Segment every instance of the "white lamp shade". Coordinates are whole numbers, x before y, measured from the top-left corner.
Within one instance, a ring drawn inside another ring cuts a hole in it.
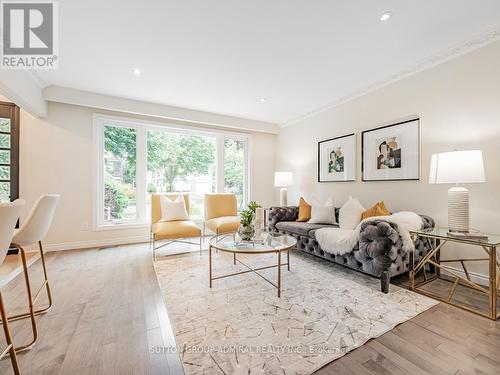
[[[485,178],[483,158],[481,150],[469,150],[467,151],[456,151],[433,154],[431,160],[429,179],[429,184],[450,184],[473,183],[478,183],[485,182]]]
[[[292,186],[293,184],[293,173],[291,172],[285,172],[281,171],[279,172],[275,172],[274,181],[274,186],[277,187],[285,187]]]

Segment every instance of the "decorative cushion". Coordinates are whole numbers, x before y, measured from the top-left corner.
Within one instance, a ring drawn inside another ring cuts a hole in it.
[[[189,220],[184,220],[182,221],[178,221],[160,222],[152,224],[151,230],[155,240],[168,239],[184,238],[193,237],[197,237],[201,235],[201,231],[199,227],[193,222]]]
[[[299,203],[299,210],[298,219],[295,221],[301,222],[305,222],[311,219],[311,205],[309,205],[301,196]]]
[[[208,220],[205,221],[205,226],[212,231],[219,234],[224,233],[229,233],[236,232],[240,224],[240,216],[222,216],[224,217],[219,217]]]
[[[162,217],[161,222],[177,221],[182,220],[189,220],[189,216],[186,210],[185,202],[183,197],[180,193],[175,200],[172,200],[165,195],[161,196],[160,201],[161,205]]]
[[[361,220],[365,219],[369,217],[382,216],[387,216],[391,214],[389,210],[386,207],[384,201],[377,202],[374,206],[363,212],[361,219]]]
[[[321,206],[317,205],[313,205],[311,209],[311,218],[307,223],[314,224],[336,224],[335,215],[335,209],[333,205]]]
[[[365,209],[358,200],[358,199],[350,197],[348,201],[340,208],[339,219],[339,224],[341,229],[355,229],[361,221],[361,217]]]

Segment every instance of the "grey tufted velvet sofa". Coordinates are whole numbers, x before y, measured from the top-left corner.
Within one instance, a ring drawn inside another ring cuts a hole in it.
[[[338,225],[311,224],[304,222],[297,222],[298,214],[298,207],[294,206],[286,207],[271,207],[268,214],[268,229],[273,232],[284,233],[294,236],[297,240],[297,248],[305,252],[370,275],[381,278],[381,289],[384,293],[388,293],[389,289],[390,278],[409,271],[410,254],[403,251],[402,242],[395,224],[379,219],[364,222],[361,227],[360,240],[351,253],[340,255],[334,255],[323,251],[316,240],[315,233],[317,229],[327,227],[338,227]],[[421,241],[417,238],[415,245],[414,261],[418,262],[430,250],[427,241]],[[424,228],[430,228],[434,226],[433,219],[427,216],[421,215],[424,223]],[[335,212],[338,221],[339,208],[335,208]]]

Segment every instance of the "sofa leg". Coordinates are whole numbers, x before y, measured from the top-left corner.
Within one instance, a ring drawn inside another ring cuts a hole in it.
[[[381,275],[380,274],[381,290],[384,293],[388,293],[389,291],[390,280],[390,276],[388,271],[383,271]]]

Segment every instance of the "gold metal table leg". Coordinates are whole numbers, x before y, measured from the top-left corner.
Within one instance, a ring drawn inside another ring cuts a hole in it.
[[[409,263],[410,261],[409,268],[409,288],[410,290],[414,290],[414,270],[415,266],[414,261],[414,253],[412,250],[409,254]]]
[[[209,245],[209,287],[212,288],[212,247],[213,246]]]
[[[490,247],[490,260],[489,264],[490,268],[489,272],[490,272],[489,278],[490,284],[490,315],[492,319],[496,320],[497,308],[497,297],[498,295],[496,279],[496,270],[497,266],[496,259],[496,247]]]
[[[281,252],[277,250],[278,264],[277,280],[278,298],[282,297],[281,296]]]

